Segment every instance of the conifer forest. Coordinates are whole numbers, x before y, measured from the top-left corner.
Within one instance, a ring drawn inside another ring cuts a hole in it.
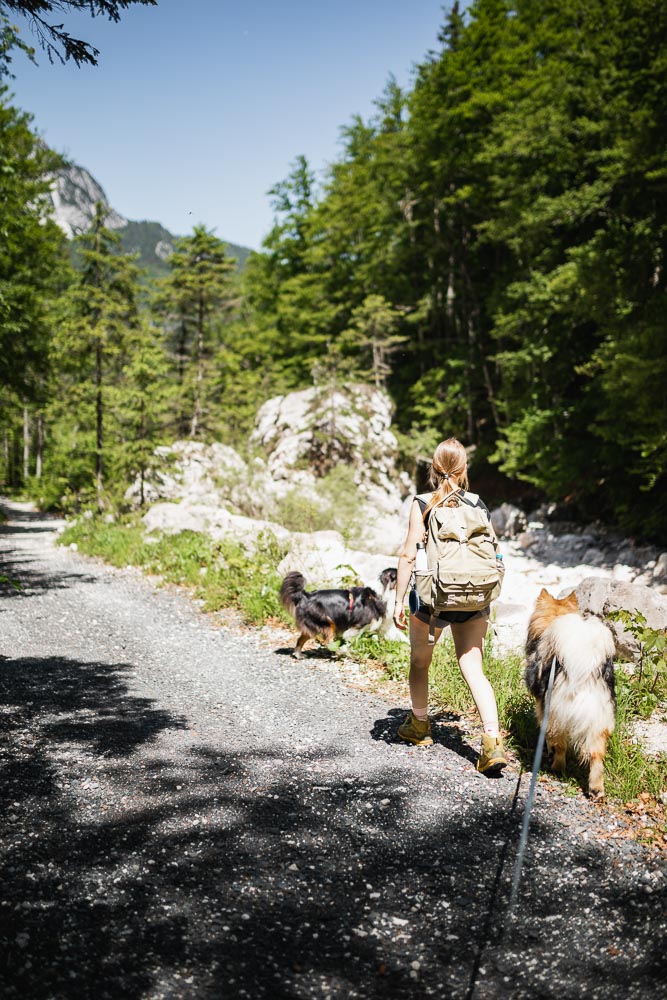
[[[450,434],[475,447],[474,467],[515,492],[565,504],[580,517],[595,517],[642,539],[667,539],[667,278],[664,241],[667,235],[667,4],[658,0],[476,0],[463,11],[456,4],[445,14],[436,50],[423,56],[405,93],[390,77],[370,119],[353,118],[341,127],[339,156],[321,176],[295,151],[291,172],[271,189],[275,225],[241,270],[205,220],[177,242],[166,278],[149,277],[121,249],[100,208],[89,231],[70,242],[45,214],[44,199],[62,159],[39,140],[28,110],[14,107],[9,76],[0,92],[0,489],[28,495],[47,507],[65,510],[117,508],[128,485],[150,467],[156,446],[184,436],[245,447],[257,408],[270,396],[310,386],[365,381],[387,389],[395,405],[395,422],[406,470]]]

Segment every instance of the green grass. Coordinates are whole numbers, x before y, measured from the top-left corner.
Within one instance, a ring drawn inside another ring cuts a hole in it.
[[[285,554],[273,535],[259,536],[254,556],[232,539],[216,542],[205,535],[188,531],[147,540],[140,520],[136,517],[109,524],[96,517],[79,519],[60,536],[61,545],[75,542],[82,553],[101,557],[114,566],[135,565],[172,583],[189,587],[207,611],[235,608],[246,623],[258,625],[270,620],[293,624],[280,605],[278,594],[281,580],[275,568]],[[667,760],[650,758],[632,741],[631,728],[635,720],[646,715],[647,691],[661,702],[667,701],[667,683],[661,674],[658,681],[649,674],[630,676],[617,669],[617,722],[605,762],[606,787],[609,798],[627,802],[646,791],[657,798],[667,785]],[[538,733],[532,702],[523,682],[524,659],[518,654],[496,654],[489,635],[485,648],[485,672],[494,688],[501,726],[508,734],[508,743],[525,767],[531,767]],[[443,710],[470,716],[475,712],[472,699],[458,667],[451,638],[446,632],[435,649],[430,675],[430,704]],[[364,634],[351,643],[346,652],[358,662],[378,664],[387,680],[405,683],[406,696],[410,649],[406,643],[385,640],[374,634]],[[568,758],[568,774],[563,785],[565,792],[586,786],[586,769]]]
[[[200,533],[185,531],[175,535],[160,535],[154,540],[146,539],[143,527],[137,519],[107,524],[98,518],[81,518],[66,528],[60,538],[60,545],[76,544],[79,551],[88,555],[100,557],[114,566],[137,566],[169,583],[186,586],[194,590],[195,596],[203,601],[205,610],[214,611],[226,608],[235,608],[248,624],[260,624],[271,618],[289,621],[277,598],[280,580],[275,568],[285,554],[273,535],[259,535],[254,555],[234,540],[227,539],[217,542]]]
[[[321,530],[336,530],[340,532],[347,544],[358,544],[362,537],[364,528],[358,497],[358,488],[355,483],[353,470],[340,464],[315,483],[316,499],[303,493],[298,487],[291,488],[277,503],[270,513],[271,519],[292,531],[306,532],[310,533]]]
[[[638,745],[632,742],[632,725],[637,719],[645,717],[642,681],[628,675],[621,670],[616,671],[617,712],[615,730],[610,740],[605,765],[605,785],[608,796],[626,801],[634,799],[642,792],[648,792],[657,798],[667,787],[667,758],[663,755],[661,759],[646,756]],[[663,699],[667,692],[662,690]]]

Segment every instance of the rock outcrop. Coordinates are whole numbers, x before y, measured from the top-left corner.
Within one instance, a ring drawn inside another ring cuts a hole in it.
[[[380,547],[385,551],[395,553],[403,540],[405,529],[404,499],[414,489],[409,477],[397,470],[398,443],[391,427],[392,405],[387,393],[363,384],[352,385],[344,389],[317,387],[270,399],[259,410],[252,439],[266,458],[268,471],[273,483],[296,485],[312,496],[317,482],[342,464],[350,470],[363,512],[364,541],[369,550]]]
[[[643,584],[634,584],[616,579],[606,579],[599,577],[585,577],[575,589],[580,609],[603,619],[611,612],[619,610],[637,611],[645,617],[647,626],[657,630],[667,628],[667,598]],[[618,655],[628,661],[639,658],[639,645],[632,635],[625,630],[620,623],[610,623],[614,633]]]
[[[274,523],[275,533],[285,535],[284,523],[298,519],[299,503],[324,511],[328,528],[349,537],[359,536],[354,551],[378,552],[394,557],[405,536],[408,513],[404,497],[413,489],[408,477],[397,472],[397,443],[391,426],[391,404],[386,394],[362,384],[334,392],[312,389],[270,399],[260,410],[251,442],[256,454],[246,462],[232,447],[183,440],[156,450],[154,469],[146,476],[143,489],[145,501],[159,504],[159,511],[151,511],[147,518],[154,528],[159,520],[166,530],[178,530],[177,525],[204,523],[217,532],[239,530],[242,538],[249,534],[233,517],[244,516]],[[126,500],[138,507],[141,489],[138,481],[126,492]],[[286,509],[286,501],[291,495],[293,502],[291,516]],[[164,500],[181,509],[170,512]],[[342,553],[338,563],[351,563]],[[299,530],[302,524],[290,523],[289,528]],[[336,568],[328,559],[328,574]],[[347,523],[352,513],[354,525]]]
[[[217,506],[224,500],[225,484],[236,482],[243,483],[248,474],[247,465],[233,448],[219,443],[206,444],[189,440],[175,442],[169,447],[158,447],[155,452],[155,461],[144,482],[144,501],[150,503],[165,500]],[[125,499],[134,506],[139,506],[140,484],[137,479],[125,493]]]
[[[74,164],[70,164],[54,176],[50,192],[52,207],[52,217],[70,239],[88,230],[94,217],[95,207],[98,202],[108,209],[106,224],[109,229],[121,229],[128,221],[110,207],[104,191],[100,185],[86,169]]]

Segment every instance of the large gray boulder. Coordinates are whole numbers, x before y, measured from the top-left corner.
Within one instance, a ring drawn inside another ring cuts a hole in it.
[[[232,447],[216,442],[210,444],[189,440],[179,440],[170,445],[156,448],[152,467],[146,475],[144,483],[144,502],[185,500],[194,504],[207,504],[213,506],[219,503],[229,484],[239,484],[242,488],[248,479],[246,463]],[[140,501],[141,485],[138,477],[125,493],[125,499],[135,507]]]
[[[399,508],[401,499],[396,466],[398,447],[397,439],[391,430],[392,404],[387,393],[364,384],[352,384],[344,388],[318,386],[268,400],[258,411],[252,441],[262,449],[267,459],[269,471],[274,479],[290,478],[296,471],[306,468],[318,479],[342,462],[354,471],[355,481],[363,492],[373,487],[380,487],[382,498],[388,509],[394,511]]]
[[[415,490],[407,475],[397,471],[398,442],[391,428],[392,404],[388,394],[365,384],[351,384],[345,387],[318,386],[270,399],[259,409],[251,442],[263,455],[272,482],[295,485],[311,497],[318,481],[341,465],[350,470],[363,526],[363,544],[368,550],[396,554],[403,540],[407,523],[402,507],[405,497]]]
[[[589,576],[583,579],[575,589],[581,611],[591,613],[602,619],[610,612],[618,610],[638,611],[644,616],[649,627],[655,629],[663,629],[667,627],[667,599],[654,590],[644,585],[606,578]],[[617,623],[612,623],[619,657],[629,660],[638,659],[639,647],[637,641]]]
[[[526,514],[518,507],[509,503],[504,503],[490,512],[490,516],[491,522],[498,537],[502,539],[511,539],[515,538],[526,529],[528,524]]]
[[[177,534],[186,530],[207,534],[216,541],[226,538],[231,538],[239,543],[250,552],[255,550],[259,536],[263,533],[271,534],[283,545],[291,544],[292,534],[281,525],[266,520],[233,514],[222,507],[188,502],[176,503],[163,502],[153,505],[143,518],[143,522],[148,533]]]

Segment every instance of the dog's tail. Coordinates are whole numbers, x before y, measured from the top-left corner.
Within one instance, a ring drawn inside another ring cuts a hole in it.
[[[296,570],[287,574],[282,583],[279,594],[282,605],[289,614],[293,615],[297,606],[302,599],[305,593],[305,579],[303,575]]]

